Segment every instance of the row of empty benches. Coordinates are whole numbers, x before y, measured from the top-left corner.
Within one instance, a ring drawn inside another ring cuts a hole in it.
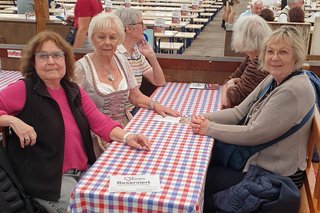
[[[196,8],[191,8],[192,0],[145,0],[141,3],[131,1],[131,7],[141,10],[143,13],[144,22],[148,29],[153,29],[155,19],[160,17],[165,20],[165,33],[154,33],[154,47],[157,52],[168,53],[177,53],[182,54],[184,50],[190,46],[192,42],[203,30],[209,22],[213,20],[214,17],[223,6],[221,0],[203,0],[201,4]],[[49,9],[50,15],[63,14],[63,11],[67,10],[68,14],[73,13],[73,10],[76,0],[54,0],[55,3]],[[0,13],[16,13],[16,6],[14,1],[10,1],[0,1]],[[189,10],[187,15],[181,16],[180,23],[172,23],[172,12],[176,10],[180,11],[182,5],[188,5]],[[111,1],[114,8],[120,7],[124,6],[125,1],[114,0],[116,1]]]

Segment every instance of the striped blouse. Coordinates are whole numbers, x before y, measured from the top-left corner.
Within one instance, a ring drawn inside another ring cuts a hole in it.
[[[130,64],[135,77],[138,84],[140,87],[142,80],[143,74],[144,72],[149,70],[153,68],[151,66],[145,57],[141,54],[136,45],[134,48],[134,51],[132,55],[129,54],[129,53],[122,44],[120,44],[117,49],[117,51],[126,57]]]
[[[225,83],[231,79],[236,78],[240,78],[240,80],[235,82],[235,86],[228,89],[227,94],[227,98],[231,106],[229,107],[233,107],[239,105],[256,87],[256,86],[269,74],[265,72],[258,69],[259,65],[257,56],[252,62],[248,56],[245,61],[241,63],[241,65],[226,79]]]

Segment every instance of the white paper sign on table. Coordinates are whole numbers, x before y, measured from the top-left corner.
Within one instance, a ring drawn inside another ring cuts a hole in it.
[[[109,190],[107,191],[112,192],[161,192],[160,179],[159,175],[116,175],[110,177]]]

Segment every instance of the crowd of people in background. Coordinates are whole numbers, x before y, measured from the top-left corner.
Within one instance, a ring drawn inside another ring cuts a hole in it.
[[[260,15],[262,17],[267,21],[288,22],[304,22],[304,15],[305,17],[304,8],[304,0],[290,0],[286,1],[284,0],[280,1],[252,0],[250,2],[249,9],[241,13],[240,13],[239,17],[246,16],[254,14]],[[238,1],[223,0],[224,10],[222,20],[221,27],[227,30],[231,30],[236,17],[237,9],[236,4],[241,3]]]

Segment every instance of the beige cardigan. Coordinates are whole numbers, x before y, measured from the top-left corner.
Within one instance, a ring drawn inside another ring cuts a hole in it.
[[[257,86],[257,87],[240,105],[232,109],[228,109],[205,114],[210,122],[207,131],[207,135],[230,144],[245,145],[256,145],[268,142],[282,135],[293,126],[300,122],[315,103],[315,95],[314,90],[307,76],[305,75],[298,75],[294,76],[273,90],[263,101],[252,104],[260,92],[273,77],[270,75]],[[295,173],[298,169],[302,170],[306,170],[306,155],[312,119],[310,119],[299,131],[279,142],[257,153],[250,158],[243,171],[247,171],[249,164],[256,165],[275,173],[285,176],[289,176]],[[236,125],[248,112],[251,117],[247,125]]]

